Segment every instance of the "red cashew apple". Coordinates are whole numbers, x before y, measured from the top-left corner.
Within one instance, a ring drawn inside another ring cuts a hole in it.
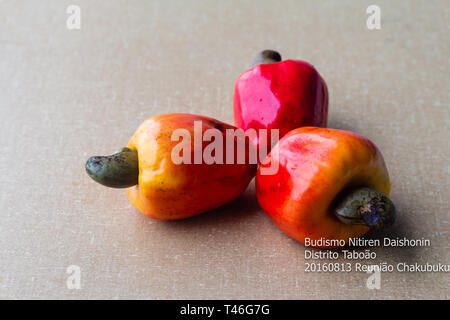
[[[279,139],[291,130],[303,126],[311,126],[326,127],[328,110],[328,93],[325,81],[311,64],[300,60],[287,60],[281,61],[280,53],[270,50],[265,50],[257,55],[254,62],[254,67],[242,74],[238,79],[235,85],[234,98],[234,117],[236,126],[245,130],[252,128],[256,129],[257,133],[252,142],[255,148],[262,147],[269,152],[271,145],[270,129],[279,129]],[[259,129],[268,129],[267,135],[268,139],[259,136]]]

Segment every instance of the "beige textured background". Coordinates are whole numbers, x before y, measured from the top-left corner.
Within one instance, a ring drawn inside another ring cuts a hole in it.
[[[130,205],[124,191],[108,189],[92,182],[84,172],[84,162],[90,155],[105,154],[125,145],[137,126],[145,119],[159,113],[184,112],[203,114],[232,123],[232,95],[235,78],[249,66],[256,51],[266,48],[279,49],[285,58],[301,58],[314,64],[327,81],[330,92],[329,127],[352,130],[367,136],[377,144],[385,156],[392,179],[392,199],[398,205],[399,216],[397,225],[388,232],[376,236],[428,238],[433,242],[430,248],[376,248],[377,262],[449,263],[449,52],[450,1],[440,1],[160,1],[32,1],[0,0],[0,298],[176,298],[271,298],[275,299],[370,298],[449,298],[449,274],[392,273],[382,275],[381,290],[366,290],[367,274],[313,274],[304,272],[304,246],[288,238],[262,213],[255,199],[253,183],[238,200],[210,213],[179,222],[158,222],[146,218]],[[365,26],[367,6],[373,2],[381,6],[382,30],[369,32]],[[82,11],[82,28],[76,32],[66,29],[66,9],[69,4],[78,4]],[[66,267],[77,264],[81,268],[82,290],[66,289]]]

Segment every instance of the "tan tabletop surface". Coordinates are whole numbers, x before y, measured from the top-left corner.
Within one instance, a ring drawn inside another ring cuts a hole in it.
[[[305,273],[305,247],[284,235],[261,210],[255,198],[253,182],[242,196],[230,204],[206,214],[178,222],[154,221],[143,216],[130,204],[124,191],[105,188],[95,183],[85,174],[84,163],[89,156],[109,153],[125,145],[139,124],[147,118],[160,113],[186,112],[206,115],[233,123],[232,96],[235,79],[249,67],[256,51],[267,48],[278,49],[285,58],[300,58],[313,63],[326,80],[330,91],[329,126],[358,132],[372,139],[383,152],[392,180],[392,198],[398,208],[398,220],[394,228],[374,237],[426,238],[432,240],[429,247],[369,248],[377,254],[376,263],[449,263],[449,35],[450,1],[375,1],[381,10],[381,30],[368,30],[366,9],[373,1],[90,1],[85,0],[23,1],[11,0],[0,2],[0,298],[149,298],[153,299],[206,298],[318,299],[329,298],[449,298],[449,273],[382,273],[380,290],[369,290],[366,286],[367,274],[362,272],[340,273]],[[81,7],[81,30],[68,30],[66,9],[71,3]],[[80,267],[81,290],[70,290],[66,285],[69,265]]]

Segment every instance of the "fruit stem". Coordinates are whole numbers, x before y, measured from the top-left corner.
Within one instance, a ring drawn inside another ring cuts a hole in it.
[[[86,163],[86,172],[93,180],[105,186],[115,188],[126,188],[138,184],[139,171],[138,156],[137,151],[125,147],[111,155],[107,156],[94,156],[89,158]]]
[[[265,50],[260,52],[256,55],[254,59],[253,66],[259,65],[260,64],[264,64],[280,62],[282,60],[281,55],[277,51],[271,50]]]
[[[394,223],[396,216],[396,210],[394,205],[388,197],[379,191],[369,188],[358,188],[348,193],[338,204],[335,211],[336,217],[342,222],[346,224],[366,225],[372,229],[377,230],[386,228],[390,226]]]

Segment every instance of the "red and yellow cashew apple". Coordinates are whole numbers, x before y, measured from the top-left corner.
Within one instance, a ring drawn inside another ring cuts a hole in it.
[[[270,217],[285,233],[304,244],[306,239],[316,241],[321,239],[330,240],[341,240],[341,244],[352,238],[360,237],[371,229],[383,228],[392,224],[395,219],[395,207],[388,197],[390,190],[390,182],[388,172],[381,153],[373,143],[359,134],[341,130],[311,127],[303,127],[291,131],[276,144],[258,170],[256,177],[256,192],[258,201],[263,209]],[[260,171],[268,166],[274,166],[274,161],[279,168],[275,174],[265,175]],[[340,245],[326,245],[323,247],[335,247]]]
[[[256,164],[251,164],[248,157],[248,153],[243,157],[247,159],[242,164],[237,161],[227,162],[223,160],[211,163],[206,163],[203,157],[212,143],[204,140],[207,132],[217,134],[221,141],[214,141],[223,152],[224,159],[226,152],[230,152],[225,137],[228,129],[236,129],[235,127],[211,118],[188,114],[162,114],[149,119],[142,123],[129,142],[128,146],[109,156],[98,156],[89,158],[86,164],[86,171],[91,178],[103,185],[116,188],[127,188],[127,194],[132,204],[147,216],[156,219],[168,220],[185,218],[202,213],[220,206],[238,197],[246,188],[256,172]],[[189,161],[182,162],[174,161],[174,154],[181,145],[180,151]],[[234,142],[231,148],[238,146],[239,136],[233,136]],[[198,144],[194,141],[197,134],[201,137]]]

